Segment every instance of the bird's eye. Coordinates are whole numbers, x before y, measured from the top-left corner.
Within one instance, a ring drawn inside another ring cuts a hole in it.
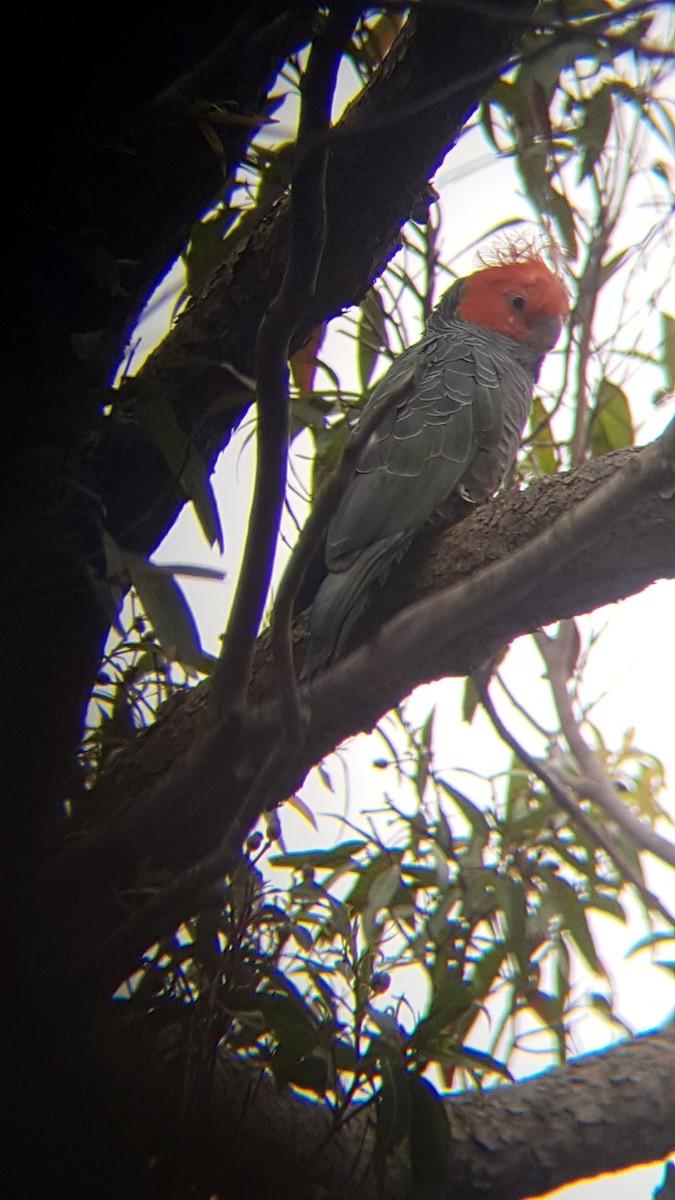
[[[519,295],[511,297],[510,303],[513,309],[518,312],[522,312],[526,305],[526,300],[524,296]]]

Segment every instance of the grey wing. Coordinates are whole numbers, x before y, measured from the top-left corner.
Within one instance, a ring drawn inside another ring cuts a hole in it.
[[[410,381],[407,392],[384,418],[364,451],[356,473],[329,528],[326,561],[330,571],[345,569],[363,548],[379,541],[414,534],[461,482],[480,449],[489,450],[500,443],[503,421],[500,399],[500,373],[485,353],[478,353],[461,331],[430,335],[400,357],[372,395],[369,405],[386,402],[386,397],[409,373]]]
[[[366,607],[373,582],[384,578],[394,562],[404,554],[412,535],[393,535],[384,539],[380,539],[353,555],[348,565],[337,571],[327,573],[315,597],[310,614],[310,639],[305,669],[305,675],[311,675],[320,667],[341,653],[352,629]]]
[[[368,405],[384,404],[394,388],[400,395],[371,438],[363,454],[356,473],[329,528],[326,552],[327,576],[315,598],[310,621],[311,642],[308,669],[310,674],[341,651],[354,625],[366,605],[372,583],[385,577],[393,562],[402,556],[415,533],[462,481],[480,452],[487,454],[500,442],[503,424],[499,394],[500,375],[486,353],[477,353],[462,331],[431,334],[398,358],[372,396]]]

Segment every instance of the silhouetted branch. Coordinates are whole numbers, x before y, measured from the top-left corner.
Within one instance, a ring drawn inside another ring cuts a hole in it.
[[[334,7],[314,41],[302,87],[303,94],[297,142],[297,164],[291,187],[290,238],[287,267],[278,293],[264,317],[257,336],[256,363],[258,415],[256,476],[245,551],[223,647],[212,679],[211,702],[217,714],[239,706],[245,697],[255,641],[269,587],[285,492],[289,430],[288,356],[291,340],[315,292],[326,236],[325,192],[331,109],[337,73],[347,41],[361,5],[345,4]]]

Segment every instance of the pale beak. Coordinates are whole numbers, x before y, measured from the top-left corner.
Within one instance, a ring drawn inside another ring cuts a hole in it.
[[[559,339],[563,326],[563,318],[558,315],[537,319],[532,322],[532,340],[544,353],[553,348]]]

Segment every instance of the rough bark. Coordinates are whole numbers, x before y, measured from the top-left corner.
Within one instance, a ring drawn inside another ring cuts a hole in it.
[[[444,646],[431,645],[428,661],[400,664],[397,660],[383,670],[382,633],[373,637],[377,629],[402,609],[472,577],[491,564],[505,560],[564,514],[570,513],[599,485],[637,457],[638,451],[625,451],[588,463],[574,472],[535,482],[523,491],[513,491],[482,507],[449,529],[422,536],[374,600],[359,629],[360,640],[371,639],[356,666],[348,659],[315,680],[310,701],[314,712],[301,773],[346,737],[373,726],[380,716],[420,683],[444,676],[464,675],[516,637],[544,625],[636,593],[658,578],[675,578],[675,505],[650,493],[614,522],[599,527],[592,544],[558,570],[549,570],[515,606],[509,606],[508,592],[490,620],[483,620],[455,639],[450,631]],[[100,805],[107,814],[115,805],[115,797],[124,797],[126,807],[141,801],[183,759],[202,729],[208,680],[186,698],[167,706],[160,719],[115,760],[101,782]],[[266,716],[269,734],[275,728],[273,667],[267,634],[261,636],[248,702]],[[300,670],[307,635],[306,620],[303,616],[295,624],[297,664]],[[218,785],[223,789],[233,765],[225,753]],[[282,799],[286,780],[280,781],[277,799]],[[381,664],[375,672],[369,665],[377,660]]]
[[[675,1089],[671,1088],[675,1064],[675,1025],[595,1052],[516,1084],[498,1087],[481,1095],[448,1096],[445,1103],[450,1132],[446,1178],[437,1200],[516,1200],[551,1190],[576,1180],[664,1158],[675,1148]],[[221,1192],[234,1200],[266,1195],[297,1200],[331,1200],[349,1193],[356,1200],[403,1200],[415,1194],[410,1176],[405,1142],[390,1156],[381,1178],[373,1162],[374,1127],[372,1114],[367,1108],[336,1129],[326,1108],[277,1091],[269,1079],[243,1062],[221,1054],[210,1084],[203,1083],[202,1099],[192,1117],[176,1124],[176,1109],[170,1094],[177,1081],[169,1072],[143,1084],[144,1110],[137,1115],[145,1123],[149,1099],[160,1158],[165,1147],[189,1141],[194,1159],[202,1164],[197,1193]],[[181,1184],[180,1169],[172,1176],[163,1176],[158,1189],[165,1197],[179,1196]],[[131,1091],[141,1059],[126,1077],[130,1106],[139,1106]]]

